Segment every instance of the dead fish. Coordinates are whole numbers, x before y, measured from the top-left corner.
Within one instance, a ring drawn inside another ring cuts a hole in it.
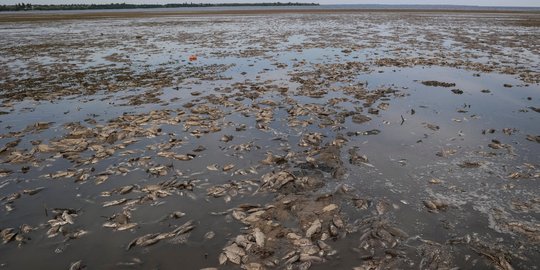
[[[320,232],[321,228],[322,228],[322,224],[320,220],[318,219],[316,219],[316,220],[312,222],[310,226],[306,231],[306,237],[309,238],[310,238],[315,234],[319,232]]]
[[[150,174],[155,175],[163,176],[167,175],[168,171],[168,167],[166,166],[158,166],[150,168],[147,170]]]
[[[8,243],[14,240],[17,234],[13,228],[5,228],[0,231],[0,236],[2,237],[3,243],[4,244]]]
[[[331,224],[329,228],[329,231],[330,235],[334,237],[338,235],[339,234],[339,230],[338,229],[334,224]]]
[[[540,134],[539,136],[527,135],[527,140],[538,143],[540,143]]]
[[[345,225],[343,220],[338,216],[334,216],[332,220],[332,222],[336,227],[340,229],[344,228]]]
[[[195,225],[193,225],[193,221],[191,220],[190,220],[185,223],[172,231],[172,235],[173,234],[176,236],[187,233],[195,228]]]
[[[453,155],[457,153],[457,150],[453,149],[443,149],[435,154],[440,157],[447,157]]]
[[[138,224],[136,223],[128,223],[126,224],[122,224],[118,225],[115,227],[117,231],[121,231],[128,230],[132,229],[138,226]]]
[[[319,263],[324,261],[324,259],[320,258],[321,257],[305,254],[300,254],[300,256],[299,260],[303,262],[319,262]]]
[[[109,177],[108,175],[103,175],[96,177],[95,184],[96,182],[96,186],[97,185],[101,184],[106,181]]]
[[[218,169],[218,165],[216,164],[210,164],[212,165],[208,165],[207,168],[208,170],[213,171],[217,171]]]
[[[367,156],[365,155],[361,155],[357,153],[358,147],[353,147],[348,151],[350,156],[349,161],[349,163],[354,165],[369,164],[369,161]]]
[[[130,185],[122,187],[121,188],[117,190],[117,193],[122,195],[126,194],[130,192],[134,189],[134,185]]]
[[[228,259],[226,254],[223,252],[221,253],[220,254],[218,260],[219,260],[219,264],[222,265],[226,263]]]
[[[32,126],[37,129],[37,130],[48,129],[53,122],[37,122]]]
[[[17,192],[15,192],[0,199],[0,201],[12,202],[20,198],[21,197],[21,193]]]
[[[368,209],[371,203],[371,201],[367,199],[358,198],[354,198],[356,199],[353,199],[354,205],[359,209],[365,210]]]
[[[156,239],[156,237],[160,234],[158,233],[155,233],[151,234],[147,234],[140,237],[136,238],[129,243],[126,249],[127,250],[128,250],[135,246],[149,246],[159,242],[160,239]]]
[[[261,161],[261,163],[266,165],[281,164],[287,162],[287,161],[284,157],[280,156],[276,156],[274,155],[270,152],[268,152],[266,157],[265,159]]]
[[[253,234],[254,237],[256,242],[259,247],[264,247],[265,241],[265,236],[259,228],[255,228]]]
[[[330,204],[326,206],[321,210],[324,212],[330,212],[336,209],[338,209],[338,206],[335,204]]]
[[[157,155],[163,157],[174,159],[182,161],[188,161],[193,159],[197,156],[193,154],[177,154],[173,152],[158,152]]]
[[[390,207],[390,203],[384,200],[379,200],[376,205],[376,210],[378,215],[382,215],[387,212]]]
[[[437,125],[436,125],[428,123],[424,123],[425,127],[429,129],[435,131],[437,131],[441,128]]]
[[[242,261],[242,259],[246,254],[245,250],[237,245],[238,244],[234,243],[223,249],[223,252],[228,260],[235,264],[239,265]]]
[[[423,202],[426,207],[431,210],[436,210],[437,208],[437,207],[432,201],[428,200],[424,200]]]
[[[186,215],[185,213],[178,211],[176,211],[172,213],[169,216],[170,218],[177,219],[182,217]]]
[[[223,135],[220,140],[221,141],[225,142],[226,143],[233,140],[234,136],[232,135]]]
[[[249,270],[262,270],[266,269],[263,265],[259,263],[251,262],[252,263],[247,263],[242,265],[242,269]]]
[[[56,151],[56,149],[45,144],[40,144],[36,147],[39,152],[52,152]]]
[[[78,239],[83,236],[89,233],[88,231],[84,230],[78,230],[76,231],[70,232],[65,235],[66,239]]]
[[[86,267],[82,262],[82,260],[81,260],[71,263],[69,270],[81,270],[86,269]]]
[[[31,189],[26,189],[22,191],[25,194],[30,195],[34,195],[40,192],[46,188],[44,187],[37,187],[39,188]]]
[[[10,149],[15,147],[20,143],[21,139],[17,139],[17,140],[6,143],[4,147],[0,148],[0,153],[2,153]]]
[[[352,122],[358,124],[362,124],[371,120],[371,118],[367,116],[360,114],[356,114],[352,116]]]
[[[206,148],[204,146],[200,145],[198,147],[193,150],[193,152],[201,152],[206,150]]]
[[[132,258],[131,261],[124,262],[120,262],[115,265],[119,266],[136,266],[142,264],[142,260],[138,258]]]
[[[26,234],[32,231],[33,230],[35,229],[29,225],[25,224],[24,224],[20,226],[20,231],[24,234]]]
[[[380,103],[377,107],[377,108],[382,110],[386,110],[388,109],[390,104],[388,103],[382,102],[384,103]]]
[[[123,198],[123,199],[116,200],[104,202],[103,205],[103,207],[107,207],[112,206],[119,205],[124,203],[127,202],[127,199]]]
[[[66,222],[70,224],[74,224],[73,218],[72,218],[74,214],[72,215],[69,214],[68,211],[64,211],[61,216]]]
[[[424,200],[423,203],[426,207],[427,208],[431,211],[443,210],[447,208],[448,205],[440,200],[436,199],[432,200]]]
[[[300,255],[298,254],[294,254],[294,255],[287,259],[284,264],[286,265],[290,265],[296,262],[300,259]]]
[[[397,237],[404,239],[408,238],[409,237],[407,233],[400,229],[396,227],[388,226],[384,226],[384,227],[386,230],[387,231],[394,236]]]
[[[229,164],[225,165],[222,169],[224,171],[228,171],[234,168],[236,166],[233,164]]]
[[[263,183],[260,188],[264,188],[269,187],[273,189],[278,190],[290,182],[295,182],[296,178],[293,174],[287,171],[282,171],[278,173],[270,173],[263,175],[261,180]]]
[[[441,82],[439,81],[431,80],[429,81],[423,81],[421,82],[422,84],[427,86],[442,87],[454,87],[457,85],[454,83]]]
[[[429,183],[432,184],[440,184],[444,182],[440,179],[436,178],[433,178],[429,180]]]
[[[458,164],[459,167],[464,168],[477,168],[481,166],[482,165],[478,162],[469,161],[465,161],[460,164]]]
[[[207,232],[204,236],[204,238],[209,240],[214,238],[215,237],[215,233],[212,231]]]

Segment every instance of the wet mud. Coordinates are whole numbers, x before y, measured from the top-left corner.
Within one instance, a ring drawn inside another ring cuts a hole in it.
[[[293,13],[138,17],[0,23],[0,237],[0,269],[329,269],[536,269],[540,263],[539,183],[540,177],[540,27],[529,22],[540,20],[537,13],[434,13],[391,12],[330,14]]]

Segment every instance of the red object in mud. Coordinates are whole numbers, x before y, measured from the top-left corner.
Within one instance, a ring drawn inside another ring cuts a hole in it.
[[[189,61],[196,61],[197,60],[197,56],[196,55],[192,55],[189,57]]]

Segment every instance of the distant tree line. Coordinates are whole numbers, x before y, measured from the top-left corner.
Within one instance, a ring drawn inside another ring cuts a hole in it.
[[[33,9],[33,5],[29,3],[28,4],[22,3],[17,3],[19,4],[11,5],[1,5],[0,7],[0,11],[16,11],[31,10]]]
[[[284,3],[280,2],[266,3],[214,3],[216,4],[208,3],[189,3],[166,4],[131,4],[123,3],[101,4],[77,4],[55,5],[36,5],[21,3],[13,5],[0,5],[0,11],[17,11],[40,10],[83,10],[106,9],[126,9],[149,8],[168,8],[191,7],[224,7],[247,6],[318,6],[318,3],[300,3],[290,2]]]

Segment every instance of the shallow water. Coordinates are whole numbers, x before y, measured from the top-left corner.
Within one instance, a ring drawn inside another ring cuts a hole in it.
[[[0,72],[2,147],[0,169],[1,229],[12,228],[22,238],[0,245],[0,264],[7,269],[49,268],[66,269],[78,259],[90,268],[115,269],[124,261],[139,269],[197,269],[206,267],[239,268],[232,262],[219,266],[218,255],[239,235],[250,235],[258,227],[268,236],[265,248],[248,248],[242,263],[277,264],[276,268],[286,267],[285,253],[303,249],[282,236],[293,231],[314,242],[325,238],[325,228],[310,236],[304,236],[315,217],[295,212],[294,206],[269,215],[289,198],[299,207],[307,204],[326,227],[333,222],[316,205],[328,199],[339,207],[331,213],[347,222],[337,235],[324,240],[335,252],[320,250],[310,266],[314,269],[368,267],[493,269],[509,263],[516,269],[537,269],[539,262],[539,156],[540,114],[533,109],[540,107],[538,27],[525,27],[518,23],[538,15],[509,15],[393,13],[376,14],[232,16],[135,18],[112,20],[65,21],[19,24],[0,24]],[[132,240],[146,234],[170,231],[192,219],[196,227],[179,243],[170,243],[168,238],[150,246],[125,249]],[[283,171],[310,176],[323,184],[311,186],[296,181],[275,189],[266,187],[264,175]],[[366,220],[377,220],[408,233],[389,242],[381,235],[364,240]],[[232,214],[244,204],[262,206],[273,226],[239,219]],[[57,236],[48,233],[55,208],[74,209],[73,224],[64,224]],[[134,228],[122,232],[103,227],[109,216],[129,211]],[[168,180],[191,181],[194,190],[177,187],[160,193],[143,191],[146,186]],[[89,145],[80,151],[65,150],[66,137]],[[230,183],[234,186],[224,196],[211,196],[210,188]],[[160,152],[196,155],[187,161],[161,156]],[[103,196],[105,192],[133,184],[132,192]],[[268,152],[284,157],[284,162],[263,164]],[[368,160],[354,163],[349,151],[354,148]],[[444,202],[442,209],[430,209],[424,204],[432,199]],[[124,198],[135,202],[106,207],[103,203]],[[451,87],[426,86],[426,80],[456,84]],[[327,161],[321,155],[334,146],[339,152]],[[166,175],[152,175],[152,168],[166,165]],[[357,124],[351,117],[359,113],[372,120]],[[187,214],[179,219],[165,218],[175,210]],[[24,194],[23,189],[46,188],[35,195]],[[74,175],[54,178],[55,173],[75,170]],[[87,234],[70,239],[69,234],[83,229]],[[52,122],[44,129],[33,127],[38,122]],[[51,145],[54,150],[38,151],[39,145]],[[314,142],[305,141],[311,134],[322,136]],[[25,223],[34,229],[26,233],[19,227]],[[292,261],[293,270],[307,265]],[[236,165],[232,170],[221,170],[227,163]],[[208,231],[216,233],[212,239],[204,238]],[[105,155],[99,146],[115,151]],[[232,141],[222,140],[223,135],[233,135]],[[189,55],[197,55],[197,61],[188,62]],[[96,181],[106,174],[107,179],[98,185]],[[217,163],[217,172],[206,167]],[[462,165],[472,161],[472,169]],[[272,238],[278,230],[284,235]],[[364,132],[378,130],[374,136]]]

